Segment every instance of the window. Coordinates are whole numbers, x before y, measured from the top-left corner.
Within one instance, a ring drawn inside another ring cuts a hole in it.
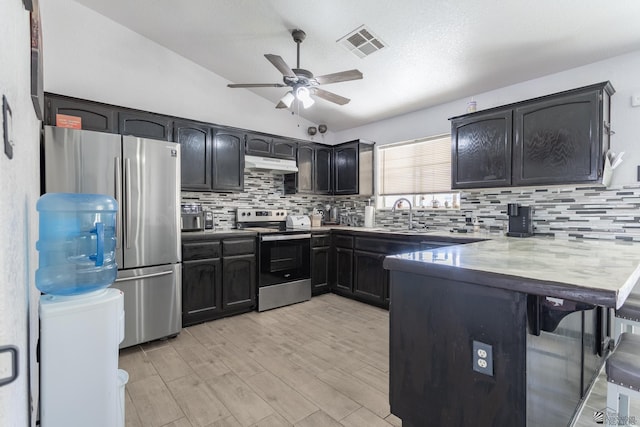
[[[451,191],[451,139],[450,135],[428,138],[378,147],[377,165],[378,175],[378,207],[390,209],[398,198],[404,197],[411,201],[413,206],[420,208],[459,208],[459,194]]]

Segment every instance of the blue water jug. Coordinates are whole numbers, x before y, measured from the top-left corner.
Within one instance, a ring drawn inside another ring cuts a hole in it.
[[[117,275],[116,252],[116,217],[118,205],[115,199],[106,195],[97,194],[47,193],[38,200],[36,207],[39,212],[39,239],[36,244],[39,255],[39,267],[36,272],[36,286],[43,293],[57,295],[75,295],[106,288],[115,281]]]

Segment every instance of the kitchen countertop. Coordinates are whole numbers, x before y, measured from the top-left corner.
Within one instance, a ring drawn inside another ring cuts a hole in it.
[[[187,231],[181,233],[181,237],[182,241],[191,241],[212,239],[235,237],[251,236],[253,237],[257,235],[257,233],[253,231],[242,230],[234,229],[227,229],[225,230],[217,230],[195,231]]]
[[[611,307],[619,308],[640,278],[640,244],[631,242],[582,240],[563,240],[546,237],[515,238],[496,233],[481,232],[455,233],[447,230],[427,229],[409,230],[405,228],[397,229],[355,227],[335,225],[311,227],[311,232],[328,232],[332,230],[357,234],[397,236],[417,236],[421,239],[465,244],[448,246],[430,250],[387,256],[384,263],[384,268],[458,280],[533,294],[567,299]],[[182,241],[188,241],[257,235],[253,231],[228,229],[182,233]]]
[[[411,236],[420,238],[426,241],[431,240],[443,242],[457,243],[461,244],[475,242],[488,239],[500,238],[502,234],[496,233],[489,233],[485,231],[464,233],[452,232],[446,230],[418,228],[409,230],[408,228],[371,228],[335,225],[325,225],[327,226],[315,227],[310,228],[312,232],[328,232],[332,230],[343,232],[350,232],[355,235],[360,234],[365,234],[407,237]]]
[[[548,237],[519,238],[487,235],[488,240],[463,245],[449,246],[431,250],[388,256],[384,262],[384,267],[388,269],[444,278],[539,295],[561,298],[609,307],[619,308],[640,278],[640,244],[631,242],[580,240],[561,240]]]

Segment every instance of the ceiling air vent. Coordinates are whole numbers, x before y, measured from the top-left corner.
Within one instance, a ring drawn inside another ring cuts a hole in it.
[[[363,25],[336,41],[359,58],[363,58],[385,47],[386,47],[383,41],[372,33],[369,29]]]

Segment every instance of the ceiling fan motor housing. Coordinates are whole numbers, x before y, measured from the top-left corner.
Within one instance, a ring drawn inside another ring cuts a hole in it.
[[[293,39],[297,44],[301,43],[305,40],[306,36],[306,34],[303,30],[299,29],[293,29],[292,32]]]

